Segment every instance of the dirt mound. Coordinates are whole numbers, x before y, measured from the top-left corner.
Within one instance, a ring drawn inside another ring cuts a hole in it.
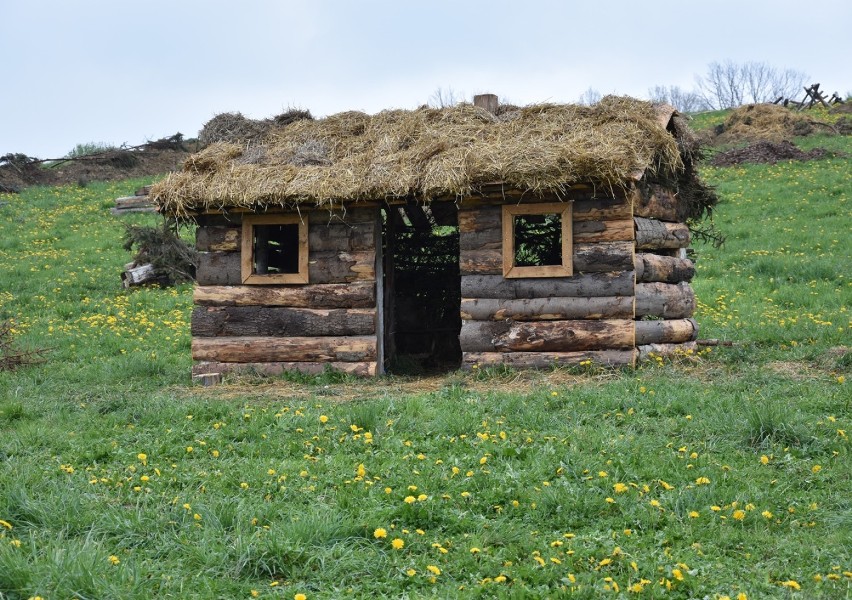
[[[830,154],[825,148],[815,148],[807,152],[801,150],[789,141],[785,140],[778,142],[762,140],[745,147],[718,153],[711,159],[710,164],[714,166],[731,166],[746,163],[764,163],[775,164],[780,161],[789,160],[811,160],[821,158]]]
[[[805,136],[819,131],[835,133],[834,128],[829,124],[815,120],[804,114],[797,113],[785,107],[772,104],[753,104],[740,107],[731,112],[726,121],[715,129],[712,142],[717,145],[746,141],[767,140],[778,142],[797,136]]]
[[[197,144],[184,142],[178,135],[130,148],[114,149],[73,159],[41,160],[21,154],[8,154],[0,157],[0,193],[14,193],[25,187],[33,185],[54,185],[73,184],[84,185],[92,181],[109,181],[163,174],[179,169],[191,152],[197,150]]]

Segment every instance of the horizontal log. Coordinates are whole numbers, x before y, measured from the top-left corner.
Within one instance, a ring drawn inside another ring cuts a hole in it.
[[[196,305],[211,306],[275,306],[322,309],[327,308],[372,308],[376,307],[375,282],[354,282],[347,284],[314,284],[280,287],[254,286],[196,286],[194,290],[194,301]]]
[[[367,213],[361,210],[348,212],[343,219],[334,217],[322,223],[319,215],[311,217],[309,229],[309,244],[310,252],[352,252],[374,250],[376,243],[376,234],[378,219],[378,211],[371,211]]]
[[[147,185],[136,189],[134,193],[135,196],[145,196],[149,195],[153,185]]]
[[[619,349],[630,348],[634,345],[634,321],[627,319],[615,319],[611,320],[577,320],[532,322],[490,321],[463,321],[460,337],[461,348],[464,352],[521,351],[557,352],[587,350]]]
[[[311,249],[309,253],[308,268],[308,282],[317,284],[342,283],[356,281],[370,281],[375,279],[375,254],[373,250],[354,252],[316,252]],[[199,285],[238,285],[242,284],[241,257],[240,252],[199,252],[196,274],[196,280]]]
[[[378,362],[372,362],[266,362],[232,363],[202,361],[194,364],[192,368],[193,375],[199,375],[209,373],[231,373],[241,375],[279,376],[286,372],[298,372],[311,375],[323,374],[328,369],[354,375],[368,377],[376,377],[378,370]]]
[[[193,311],[191,321],[191,332],[194,337],[240,336],[342,336],[367,335],[375,333],[376,309],[315,309],[272,307],[211,307],[197,306]]]
[[[240,254],[236,252],[199,252],[196,270],[196,283],[200,286],[237,285],[242,284]]]
[[[634,221],[636,229],[636,249],[684,248],[690,245],[690,233],[688,227],[682,223],[670,223],[652,219],[636,217]]]
[[[682,343],[697,340],[698,326],[694,319],[688,318],[686,319],[663,320],[635,321],[636,346],[651,344],[668,343]]]
[[[502,251],[499,247],[495,249],[471,250],[461,250],[459,257],[459,271],[461,275],[502,275],[503,270],[503,260]]]
[[[213,226],[203,226],[196,229],[196,250],[207,252],[211,251],[226,252],[236,252],[240,250],[241,233],[241,229],[237,227]]]
[[[572,212],[574,222],[595,221],[629,220],[633,217],[632,208],[629,201],[624,198],[608,197],[582,199],[574,201]]]
[[[677,283],[683,281],[691,281],[695,273],[694,263],[689,259],[649,253],[636,253],[634,263],[634,268],[637,282],[656,282]]]
[[[312,247],[309,251],[308,267],[309,271],[309,282],[317,284],[352,282],[356,281],[375,281],[375,251],[371,249],[362,251],[347,252],[333,251],[325,251],[317,252]]]
[[[460,209],[458,214],[460,250],[466,250],[500,249],[502,245],[502,225],[501,208],[497,206],[484,206],[472,209]]]
[[[687,283],[673,284],[669,283],[653,282],[651,283],[637,283],[635,294],[635,314],[637,318],[648,316],[658,317],[666,319],[677,319],[690,317],[694,314],[696,306],[696,299],[692,287]]]
[[[244,337],[192,338],[191,351],[193,360],[242,363],[249,362],[365,362],[375,361],[377,354],[377,338],[373,336],[287,337],[285,338],[244,336]]]
[[[156,206],[152,205],[147,207],[125,208],[114,207],[109,210],[112,215],[121,215],[133,213],[157,213],[158,209]]]
[[[633,268],[634,244],[630,241],[623,241],[619,242],[585,243],[577,243],[573,245],[573,265],[575,273],[629,271]]]
[[[461,300],[461,318],[465,320],[488,321],[498,321],[510,319],[516,321],[560,320],[583,319],[634,319],[634,298],[630,296],[610,296],[612,297],[576,298],[565,298],[559,297],[510,300],[503,299],[465,298]]]
[[[578,365],[582,362],[589,361],[594,365],[614,366],[634,366],[637,354],[633,349],[625,350],[608,350],[573,352],[463,352],[462,369],[468,369],[488,366],[501,365],[518,368],[528,368],[543,369],[569,365]]]
[[[638,360],[643,361],[653,359],[658,356],[665,358],[680,355],[692,354],[696,352],[698,348],[697,342],[690,341],[676,344],[649,344],[638,346]]]
[[[633,211],[635,216],[673,222],[682,221],[681,208],[677,195],[670,190],[657,185],[652,185],[643,190],[636,188],[631,196],[633,200]]]
[[[461,295],[466,298],[487,298],[510,299],[555,297],[577,297],[632,296],[634,292],[634,274],[632,270],[612,273],[590,273],[558,278],[540,279],[505,279],[499,275],[467,275],[461,277]]]
[[[115,207],[120,209],[143,208],[155,206],[154,202],[147,196],[129,196],[127,197],[120,197],[115,200]]]
[[[625,241],[632,241],[634,238],[634,224],[632,219],[623,219],[625,220],[607,221],[585,221],[573,223],[573,243],[579,243]]]

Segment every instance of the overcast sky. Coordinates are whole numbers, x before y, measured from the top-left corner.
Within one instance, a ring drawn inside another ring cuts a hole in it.
[[[795,0],[641,0],[551,0],[430,1],[386,0],[139,0],[0,0],[0,155],[13,151],[43,158],[61,157],[79,143],[137,144],[178,133],[193,138],[205,122],[218,113],[236,111],[253,118],[271,117],[291,107],[307,108],[317,117],[352,109],[374,113],[386,108],[414,108],[429,101],[439,87],[470,99],[474,93],[493,92],[517,105],[538,102],[575,102],[586,89],[644,97],[654,85],[677,85],[689,90],[711,61],[759,61],[804,72],[830,92],[852,91],[852,62],[848,42],[852,24],[851,0],[824,0],[810,4]]]

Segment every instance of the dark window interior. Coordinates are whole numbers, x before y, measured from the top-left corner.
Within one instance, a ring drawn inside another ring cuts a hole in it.
[[[289,224],[257,225],[253,227],[254,234],[253,271],[259,275],[290,274],[299,273],[299,226],[296,222]]]
[[[514,217],[514,245],[515,251],[514,262],[515,266],[549,266],[562,264],[562,232],[561,215],[557,213],[541,214],[519,215]]]

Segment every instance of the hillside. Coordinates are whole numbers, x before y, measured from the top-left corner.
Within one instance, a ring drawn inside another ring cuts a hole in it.
[[[527,374],[498,369],[420,379],[394,377],[372,382],[330,374],[265,381],[242,378],[211,389],[190,386],[189,327],[192,286],[122,290],[118,275],[131,256],[120,247],[124,223],[156,223],[151,215],[111,216],[112,202],[152,179],[22,189],[21,194],[0,194],[0,218],[6,225],[0,244],[0,322],[10,318],[17,346],[48,349],[44,363],[0,373],[0,597],[240,598],[443,597],[577,597],[840,598],[852,594],[852,443],[852,404],[850,192],[852,185],[852,137],[814,133],[793,139],[798,149],[826,148],[831,152],[820,159],[702,168],[702,174],[721,194],[714,221],[727,240],[722,246],[695,244],[701,336],[734,344],[625,372],[588,368]]]

